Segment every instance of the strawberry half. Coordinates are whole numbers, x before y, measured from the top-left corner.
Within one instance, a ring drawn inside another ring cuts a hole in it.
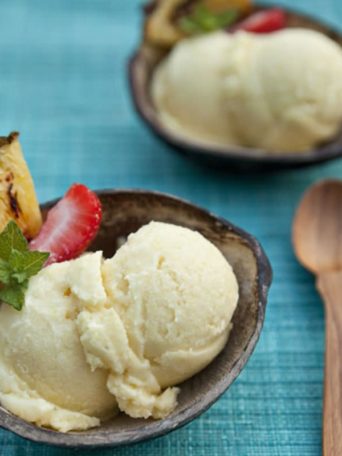
[[[65,195],[48,213],[47,218],[40,231],[37,237],[31,241],[29,249],[49,252],[50,256],[46,264],[54,263],[72,259],[79,255],[84,251],[95,236],[99,228],[102,216],[101,204],[95,193],[82,184],[73,184]]]
[[[286,13],[282,9],[278,8],[269,9],[257,12],[251,15],[244,20],[230,28],[229,27],[229,31],[233,32],[241,30],[254,33],[270,33],[282,29],[286,26],[287,19],[286,18]]]

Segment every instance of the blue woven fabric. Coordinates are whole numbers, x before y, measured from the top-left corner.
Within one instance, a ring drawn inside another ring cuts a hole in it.
[[[118,187],[139,187],[169,192],[188,199],[213,211],[256,235],[265,247],[274,267],[274,283],[270,294],[266,322],[260,341],[247,367],[229,390],[209,411],[189,425],[165,437],[131,447],[90,452],[84,451],[79,454],[131,456],[145,455],[230,456],[311,456],[321,454],[322,375],[324,344],[324,320],[321,302],[315,291],[313,278],[297,264],[291,249],[290,228],[294,209],[304,189],[319,178],[330,176],[342,177],[342,161],[308,169],[277,173],[240,175],[205,168],[173,153],[151,136],[135,115],[129,97],[126,74],[126,61],[138,41],[140,20],[139,0],[0,0],[0,134],[19,129],[24,150],[35,180],[40,201],[60,196],[73,181],[81,181],[93,188]],[[72,455],[71,451],[36,445],[5,431],[0,431],[0,454],[6,456],[32,455],[39,456]],[[318,16],[337,27],[342,19],[342,3],[338,0],[290,0],[281,2]]]

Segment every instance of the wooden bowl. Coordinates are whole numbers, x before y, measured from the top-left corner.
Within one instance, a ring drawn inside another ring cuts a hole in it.
[[[231,264],[238,279],[240,290],[240,297],[233,319],[234,326],[227,345],[218,357],[205,369],[181,385],[179,404],[174,412],[164,420],[134,419],[122,414],[96,428],[81,432],[71,432],[66,434],[39,427],[24,421],[0,407],[0,426],[32,441],[66,447],[96,447],[117,446],[138,442],[165,434],[187,423],[208,409],[227,389],[242,370],[251,354],[259,337],[264,319],[267,294],[272,274],[269,262],[259,243],[250,235],[224,220],[219,218],[208,212],[187,202],[168,195],[145,191],[121,190],[98,191],[103,207],[103,221],[97,237],[90,250],[102,249],[106,257],[111,257],[118,248],[120,240],[152,220],[174,223],[197,230],[216,245]],[[51,201],[42,206],[44,215],[57,201]]]
[[[288,153],[279,151],[270,153],[265,150],[235,146],[220,146],[203,144],[179,137],[165,128],[159,119],[159,115],[154,106],[150,96],[150,83],[153,72],[159,62],[167,55],[167,51],[151,46],[142,41],[138,49],[131,58],[128,66],[131,96],[137,112],[152,132],[161,140],[171,146],[172,150],[209,164],[219,166],[259,170],[301,167],[331,160],[342,156],[342,130],[330,141],[320,145],[313,149],[305,152]],[[288,27],[301,27],[320,31],[342,45],[342,35],[312,18],[292,11],[287,11]],[[253,7],[254,12],[270,6],[258,6]]]

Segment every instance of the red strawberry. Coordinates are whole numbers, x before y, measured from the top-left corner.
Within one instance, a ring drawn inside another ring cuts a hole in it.
[[[37,237],[31,241],[30,246],[31,250],[36,250],[50,252],[50,256],[46,264],[68,260],[76,257],[84,251],[95,236],[99,228],[102,215],[101,204],[95,193],[82,184],[73,184],[65,195],[48,213],[47,218],[40,231]]]
[[[230,28],[229,31],[236,32],[234,31],[243,30],[248,32],[259,33],[270,33],[282,29],[286,26],[286,14],[282,9],[278,8],[273,8],[271,9],[263,10],[255,13],[251,15],[244,20]]]

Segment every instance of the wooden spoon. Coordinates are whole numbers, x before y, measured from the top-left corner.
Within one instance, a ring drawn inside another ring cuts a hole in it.
[[[323,455],[328,456],[342,456],[342,450],[342,181],[332,180],[325,180],[311,187],[305,194],[296,212],[293,225],[293,245],[299,261],[317,277],[316,285],[324,301],[326,320],[326,342],[325,365],[323,429]]]

